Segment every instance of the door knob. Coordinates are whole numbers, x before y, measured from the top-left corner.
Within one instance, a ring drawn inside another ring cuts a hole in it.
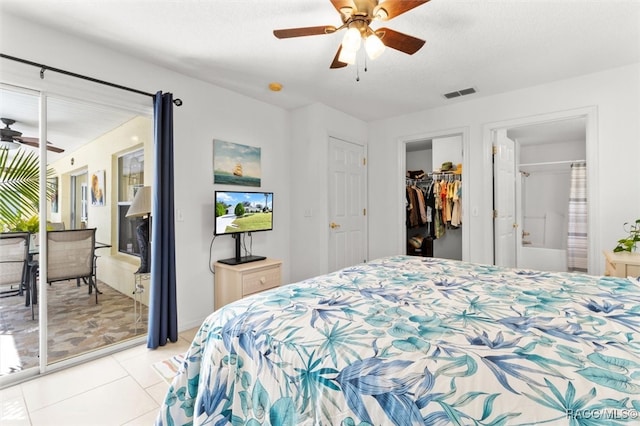
[[[336,223],[332,222],[330,224],[330,228],[333,229],[341,228],[340,227],[340,225]]]

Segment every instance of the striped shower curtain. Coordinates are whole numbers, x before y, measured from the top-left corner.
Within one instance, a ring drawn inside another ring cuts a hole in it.
[[[587,172],[586,163],[574,163],[571,165],[570,188],[568,218],[568,229],[567,260],[568,270],[572,272],[587,272],[588,268],[588,237],[587,232],[588,228],[587,179]]]

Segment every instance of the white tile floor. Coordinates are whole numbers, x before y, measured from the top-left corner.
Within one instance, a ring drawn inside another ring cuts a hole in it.
[[[178,342],[168,344],[155,350],[149,350],[143,345],[129,349],[74,367],[60,371],[7,388],[0,391],[0,426],[44,425],[49,426],[69,425],[127,425],[152,425],[160,405],[168,386],[152,368],[153,363],[186,351],[198,329],[193,329],[180,333]]]

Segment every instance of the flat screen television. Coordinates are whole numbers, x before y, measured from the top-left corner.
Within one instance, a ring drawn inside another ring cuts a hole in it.
[[[215,236],[226,235],[232,235],[235,240],[235,257],[218,261],[227,264],[238,264],[266,259],[266,257],[253,255],[241,256],[241,237],[243,233],[269,231],[273,229],[273,192],[236,191],[215,191],[215,217],[214,232]]]

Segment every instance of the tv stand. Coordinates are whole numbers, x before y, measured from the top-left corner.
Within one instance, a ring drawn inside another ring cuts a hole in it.
[[[227,304],[251,295],[270,289],[275,288],[281,285],[281,270],[282,260],[268,258],[261,261],[237,265],[232,265],[224,264],[219,261],[215,263],[214,288],[214,309],[218,309]]]
[[[237,233],[232,235],[235,241],[235,257],[226,259],[219,260],[217,261],[224,264],[233,265],[238,265],[242,264],[257,261],[264,260],[267,258],[264,256],[256,256],[252,255],[246,256],[241,256],[241,233]]]
[[[267,256],[259,256],[252,255],[248,256],[242,256],[238,258],[231,258],[218,260],[218,262],[229,265],[237,265],[256,261],[265,260]]]

